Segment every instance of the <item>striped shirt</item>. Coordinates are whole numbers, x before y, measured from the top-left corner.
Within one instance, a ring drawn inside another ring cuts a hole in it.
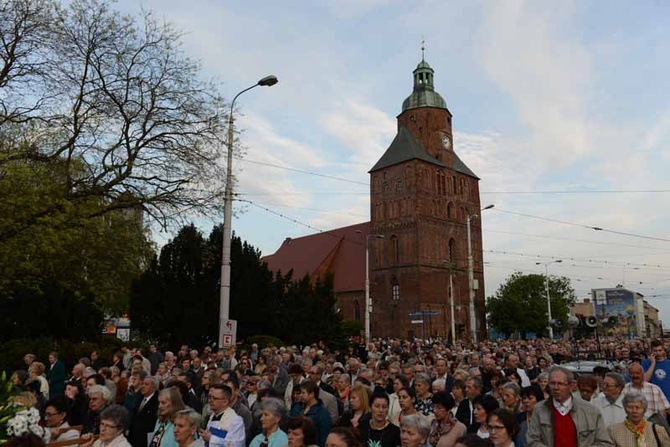
[[[660,387],[651,383],[644,381],[641,389],[636,387],[631,383],[626,384],[623,390],[623,394],[627,394],[633,392],[637,392],[643,394],[647,401],[647,409],[645,413],[645,419],[656,413],[664,413],[666,409],[670,409],[670,404],[664,394]]]

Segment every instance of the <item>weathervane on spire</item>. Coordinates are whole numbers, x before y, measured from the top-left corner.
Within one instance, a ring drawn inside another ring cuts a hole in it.
[[[425,42],[425,38],[422,36],[421,48],[422,56],[422,61],[424,61]]]

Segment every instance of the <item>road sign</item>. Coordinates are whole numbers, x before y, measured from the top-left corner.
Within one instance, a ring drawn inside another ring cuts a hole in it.
[[[415,312],[410,312],[408,315],[411,317],[419,317],[434,316],[439,315],[439,311],[419,311]]]
[[[410,324],[423,324],[424,321],[422,320],[411,320]]]
[[[225,347],[230,347],[236,345],[237,321],[235,320],[229,319],[227,320],[223,320],[222,325],[222,339],[218,345]]]

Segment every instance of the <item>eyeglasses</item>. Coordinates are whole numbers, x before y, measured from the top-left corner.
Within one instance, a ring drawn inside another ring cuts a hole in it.
[[[488,432],[489,431],[495,431],[504,430],[505,428],[505,426],[497,425],[487,425]]]
[[[117,425],[110,424],[102,422],[100,424],[100,428],[111,429],[115,429],[120,427]]]

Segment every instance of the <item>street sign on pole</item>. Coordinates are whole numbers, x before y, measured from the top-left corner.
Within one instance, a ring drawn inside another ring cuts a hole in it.
[[[237,320],[227,319],[223,321],[221,330],[222,334],[222,338],[219,342],[219,346],[224,347],[230,347],[236,344]]]

